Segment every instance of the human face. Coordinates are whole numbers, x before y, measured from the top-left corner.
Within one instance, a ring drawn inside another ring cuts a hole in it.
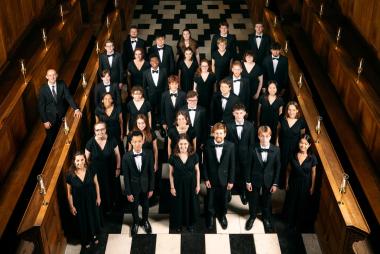
[[[220,86],[220,90],[222,94],[222,95],[227,96],[225,95],[229,95],[231,89],[229,85],[225,83],[221,83]]]
[[[220,43],[217,45],[219,50],[222,51],[224,51],[226,48],[226,44],[224,43]]]
[[[106,43],[105,47],[107,54],[112,54],[114,51],[114,47],[113,43],[109,42],[107,43]]]
[[[299,150],[304,153],[306,153],[308,149],[310,146],[309,142],[306,139],[302,138],[301,140],[300,138],[299,145]]]
[[[245,61],[249,63],[252,63],[254,60],[253,56],[249,55],[248,54],[245,58]]]
[[[95,137],[100,138],[101,138],[101,139],[105,137],[106,133],[106,128],[105,124],[97,124],[94,126],[95,136]]]
[[[170,91],[175,92],[178,90],[179,84],[176,82],[171,82],[170,81],[169,86]]]
[[[202,62],[201,65],[201,71],[204,72],[208,72],[209,67],[208,63],[204,62]]]
[[[150,59],[150,65],[151,65],[153,69],[157,69],[159,65],[159,60],[155,57],[154,57]]]
[[[188,107],[191,108],[196,108],[197,106],[198,99],[195,95],[195,97],[189,98],[187,99]]]
[[[236,65],[235,64],[232,68],[233,75],[236,77],[240,77],[242,70],[242,68],[240,66]]]
[[[262,24],[256,24],[255,26],[255,30],[256,34],[260,35],[261,34],[263,33],[264,28]]]
[[[134,28],[130,29],[130,37],[132,38],[136,38],[138,35],[138,30]]]
[[[146,127],[145,121],[142,119],[137,119],[136,123],[137,127],[140,131],[144,131]]]
[[[193,53],[189,50],[185,51],[185,56],[186,60],[191,60],[192,58]]]
[[[189,143],[187,139],[180,139],[178,144],[180,152],[182,153],[186,153],[188,151]]]
[[[110,84],[110,80],[111,80],[110,76],[107,72],[107,75],[106,73],[104,77],[101,77],[102,80],[104,84]]]
[[[77,169],[83,169],[85,166],[85,156],[83,155],[76,155],[74,159],[74,164]]]
[[[220,34],[225,35],[228,33],[228,27],[226,26],[222,26],[224,25],[220,26],[219,31],[220,29]]]
[[[190,38],[190,32],[188,31],[183,31],[182,35],[184,39],[185,40],[189,40]]]
[[[140,152],[142,149],[143,141],[143,137],[141,136],[133,136],[131,142],[131,144],[133,148],[136,152]]]
[[[180,115],[178,115],[177,118],[177,125],[179,126],[183,126],[187,125],[187,121],[185,117],[186,116]]]
[[[46,78],[48,81],[48,83],[52,84],[56,83],[57,76],[58,76],[55,70],[51,69],[47,71]]]
[[[219,143],[223,142],[225,137],[226,137],[226,133],[224,129],[218,129],[214,131],[213,135],[216,142]]]
[[[159,47],[163,47],[165,42],[165,38],[163,37],[159,37],[154,41],[156,41],[156,45]]]
[[[261,132],[258,137],[260,141],[260,145],[264,146],[268,146],[271,138],[271,134],[270,136],[269,132]]]
[[[236,121],[240,123],[244,121],[244,118],[246,114],[246,111],[244,110],[236,110],[234,111],[233,112],[233,113],[235,120]]]
[[[141,91],[137,90],[133,92],[132,95],[133,99],[137,101],[141,100],[142,99],[142,95]]]
[[[275,95],[277,92],[277,88],[275,84],[273,83],[272,83],[268,85],[268,93],[271,95]]]
[[[142,60],[142,52],[140,50],[136,50],[134,54],[134,58],[137,60]]]
[[[277,57],[280,55],[280,50],[275,50],[273,49],[271,50],[272,56]]]
[[[105,108],[108,108],[112,106],[113,104],[113,100],[111,95],[110,94],[106,94],[103,99],[102,101]]]
[[[290,105],[288,108],[288,109],[287,113],[289,118],[295,119],[297,115],[298,111],[298,110],[295,105]]]

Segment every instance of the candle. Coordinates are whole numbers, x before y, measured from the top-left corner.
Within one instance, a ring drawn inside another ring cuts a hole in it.
[[[96,51],[98,54],[100,50],[99,47],[99,42],[97,40],[96,45]]]
[[[320,6],[320,9],[319,14],[321,18],[323,14],[323,12],[324,6],[322,2]]]
[[[44,27],[42,30],[42,34],[44,41],[46,39],[46,35]]]
[[[44,195],[46,194],[46,190],[44,184],[42,174],[38,174],[40,175],[37,175],[37,180],[40,187],[40,194],[44,194]]]
[[[82,82],[85,83],[86,83],[85,74],[83,72],[82,77]]]
[[[19,61],[21,62],[21,72],[24,74],[26,71],[24,63],[24,60]]]
[[[266,0],[265,5],[268,9],[269,6],[269,0]]]
[[[338,28],[337,36],[337,40],[339,40],[341,36],[341,27]]]
[[[278,25],[277,24],[277,16],[275,16],[274,19],[274,26]]]
[[[359,67],[359,69],[362,69],[364,60],[362,57],[360,60]]]
[[[60,16],[63,17],[63,7],[61,3],[60,8]]]
[[[299,77],[299,79],[298,83],[301,84],[302,84],[303,78],[302,72]]]
[[[320,129],[321,122],[320,118],[318,118],[317,125],[317,129]]]
[[[114,2],[115,7],[116,9],[118,5],[118,1],[116,0]]]
[[[106,24],[107,28],[109,28],[109,24],[110,26],[108,15],[106,18]]]

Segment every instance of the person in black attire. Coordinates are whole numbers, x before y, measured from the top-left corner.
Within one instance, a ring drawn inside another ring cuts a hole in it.
[[[184,52],[184,58],[182,59],[178,62],[178,66],[180,81],[182,91],[186,93],[191,90],[193,90],[194,84],[194,76],[198,68],[198,63],[194,58],[193,56],[194,54],[191,48],[186,48]]]
[[[143,56],[145,55],[146,51],[146,45],[147,47],[145,40],[142,39],[138,37],[138,27],[134,25],[132,25],[129,30],[129,34],[123,44],[123,50],[122,55],[123,63],[126,64],[130,63],[134,58],[135,53],[134,55],[136,49],[139,48],[142,50]],[[141,84],[142,83],[138,84],[141,85]]]
[[[192,58],[198,62],[196,63],[200,63],[200,59],[198,47],[198,43],[196,40],[191,37],[191,33],[189,29],[185,28],[182,32],[182,35],[177,44],[177,57],[176,55],[177,60],[176,61],[177,63],[184,59],[185,50],[190,47],[193,52],[193,54]]]
[[[128,121],[128,130],[131,131],[135,125],[137,114],[141,114],[145,115],[148,119],[149,121],[149,125],[151,125],[151,106],[150,102],[145,99],[144,96],[144,91],[142,87],[138,86],[134,86],[131,91],[131,95],[133,99],[129,101],[127,105]]]
[[[234,61],[232,65],[232,76],[230,76],[225,79],[229,80],[232,84],[232,92],[239,97],[241,103],[248,109],[250,105],[252,100],[250,86],[249,79],[242,77],[242,66],[240,62],[238,61]]]
[[[213,217],[217,216],[220,224],[223,229],[227,229],[228,223],[226,216],[227,210],[227,202],[228,192],[233,188],[235,177],[235,148],[233,143],[225,140],[227,129],[224,123],[216,123],[211,130],[214,138],[209,140],[205,146],[203,170],[206,188],[207,188],[207,206],[206,225],[208,229],[212,229],[214,224]]]
[[[229,24],[225,21],[224,21],[219,24],[219,29],[220,33],[219,34],[215,34],[212,38],[211,45],[211,55],[216,51],[218,50],[218,45],[217,41],[221,38],[223,38],[227,41],[226,46],[227,46],[227,50],[230,54],[232,58],[236,58],[237,56],[236,39],[235,35],[229,34],[228,27],[229,29]]]
[[[264,227],[266,228],[266,232],[273,232],[273,228],[271,220],[272,213],[271,198],[271,194],[277,191],[279,183],[279,178],[281,165],[280,158],[280,151],[279,147],[275,146],[270,143],[271,135],[271,129],[267,126],[260,126],[258,130],[258,135],[260,142],[260,144],[256,146],[253,152],[252,165],[250,168],[246,168],[246,187],[248,192],[249,210],[250,215],[246,223],[245,228],[247,231],[251,229],[256,218],[258,207],[261,206],[261,211],[262,211]]]
[[[235,156],[236,160],[235,173],[235,181],[234,188],[239,194],[242,202],[245,206],[247,203],[246,191],[245,184],[245,168],[251,168],[252,160],[252,154],[255,144],[255,129],[253,124],[245,119],[247,114],[245,106],[242,104],[236,104],[233,108],[233,113],[235,120],[227,124],[227,135],[226,139],[235,144]]]
[[[271,39],[268,35],[263,33],[264,29],[264,27],[263,23],[259,22],[255,24],[255,33],[249,35],[248,41],[249,47],[249,48],[253,53],[258,64],[261,65],[263,61],[266,56],[270,55]]]
[[[299,140],[298,151],[292,155],[289,161],[290,166],[287,171],[286,178],[286,185],[285,185],[287,192],[284,207],[284,212],[288,220],[290,228],[296,227],[301,231],[310,224],[308,213],[310,212],[311,202],[310,198],[313,194],[315,189],[315,185],[317,158],[309,149],[311,145],[311,137],[304,133]]]
[[[281,45],[278,43],[273,43],[271,47],[271,54],[264,58],[262,65],[264,72],[264,84],[271,80],[275,80],[277,82],[278,86],[279,95],[283,97],[288,89],[288,58],[284,56],[280,55]]]
[[[134,59],[129,62],[127,67],[128,75],[128,85],[130,85],[130,89],[134,87],[135,86],[142,86],[143,84],[143,72],[149,69],[150,67],[149,63],[144,58],[144,52],[142,48],[136,48],[134,52]]]
[[[149,206],[149,199],[152,197],[154,188],[154,174],[153,155],[151,151],[142,148],[143,144],[143,134],[139,131],[135,131],[131,133],[131,140],[132,150],[125,154],[122,161],[125,187],[125,191],[127,196],[128,201],[132,203],[132,208],[133,224],[131,228],[131,235],[134,236],[137,234],[139,225],[142,225],[147,234],[152,234],[152,229],[148,220]],[[138,207],[141,203],[142,209],[142,219],[140,220],[138,213]]]
[[[228,80],[225,79],[220,82],[220,92],[217,92],[213,95],[210,108],[211,114],[211,125],[217,122],[222,122],[227,123],[233,120],[232,110],[233,106],[240,102],[239,97],[235,95],[235,94],[231,92],[232,87],[232,83]]]
[[[105,44],[105,46],[106,52],[99,54],[99,75],[101,75],[102,71],[106,69],[110,70],[111,82],[119,85],[119,89],[121,89],[123,85],[124,71],[123,63],[121,54],[119,52],[115,52],[114,48],[114,44],[111,40],[107,40]]]
[[[99,186],[96,171],[92,168],[88,166],[84,152],[76,152],[74,156],[73,162],[66,179],[67,195],[70,211],[76,219],[76,224],[79,229],[81,240],[81,246],[87,250],[90,249],[92,242],[96,246],[99,242],[97,236],[99,235],[101,227],[100,225],[99,208],[101,201]]]
[[[199,207],[197,196],[200,190],[200,178],[199,159],[187,138],[185,134],[181,134],[172,154],[169,159],[169,168],[170,192],[173,196],[172,200],[172,208],[170,213],[171,227],[177,230],[177,232],[181,232],[181,227],[186,226],[190,233],[194,231],[194,224],[196,223]]]
[[[207,120],[208,118],[209,120],[210,112],[210,97],[211,99],[214,91],[215,91],[216,83],[216,77],[214,73],[212,72],[210,62],[206,59],[201,59],[199,67],[194,78],[194,90],[197,91],[198,95],[198,104],[206,109]]]
[[[215,74],[216,76],[216,80],[217,84],[223,79],[228,76],[229,76],[231,65],[233,58],[231,52],[226,49],[227,45],[227,40],[224,38],[219,38],[217,41],[217,45],[218,49],[216,50],[211,54],[212,58],[212,70]]]
[[[159,67],[159,57],[156,55],[152,55],[150,58],[150,62],[151,68],[143,72],[143,84],[144,92],[146,99],[150,102],[152,109],[152,129],[156,128],[161,118],[160,117],[161,100],[162,94],[167,88],[167,74],[166,69]]]
[[[66,112],[65,101],[74,109],[74,117],[81,118],[82,115],[80,110],[74,101],[64,81],[57,81],[58,75],[54,69],[49,69],[46,75],[47,83],[42,85],[39,92],[38,103],[38,107],[41,119],[47,134],[46,143],[47,151],[50,151],[51,146],[53,145],[54,141]]]
[[[175,68],[174,55],[172,47],[166,44],[165,43],[165,35],[161,34],[156,36],[155,42],[156,44],[152,46],[149,50],[149,55],[154,54],[158,56],[159,58],[160,67],[166,69],[168,73],[168,75],[172,75],[175,74]]]
[[[172,75],[168,77],[169,90],[164,92],[162,95],[161,104],[161,123],[163,127],[166,131],[173,126],[175,116],[178,110],[184,106],[186,102],[186,93],[180,90],[179,89],[179,80],[178,76]]]
[[[102,82],[101,82],[97,84],[96,85],[94,89],[94,98],[95,108],[101,104],[101,101],[105,93],[107,93],[111,94],[113,101],[119,106],[121,106],[121,102],[120,91],[117,84],[115,83],[111,83],[111,79],[109,70],[107,69],[106,69],[101,72],[101,76]]]

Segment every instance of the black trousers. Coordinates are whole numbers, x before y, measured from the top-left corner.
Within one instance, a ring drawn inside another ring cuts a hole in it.
[[[133,222],[134,224],[138,224],[140,220],[139,218],[138,211],[138,206],[141,205],[142,207],[142,221],[144,222],[148,220],[149,206],[148,192],[141,192],[138,194],[133,194],[134,200],[132,204],[132,210]]]
[[[211,182],[212,188],[208,189],[207,190],[207,207],[208,215],[211,216],[215,216],[215,215],[219,217],[225,216],[227,212],[227,199],[228,195],[227,186],[214,186]]]
[[[251,217],[256,217],[259,206],[260,207],[263,215],[263,219],[271,221],[271,195],[270,188],[266,188],[265,186],[260,187],[254,186],[252,192],[248,192],[249,212]],[[260,194],[260,190],[262,190],[261,196]]]

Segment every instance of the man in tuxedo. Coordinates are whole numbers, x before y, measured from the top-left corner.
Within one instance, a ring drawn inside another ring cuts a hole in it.
[[[288,58],[284,56],[280,55],[281,48],[281,44],[274,42],[271,47],[271,55],[268,55],[263,61],[262,65],[264,73],[264,85],[267,86],[267,83],[271,80],[275,80],[278,85],[279,96],[283,96],[288,88]]]
[[[230,34],[228,30],[229,26],[230,25],[226,22],[228,21],[222,21],[219,25],[219,29],[220,33],[219,34],[215,34],[212,38],[211,45],[211,55],[214,51],[218,50],[217,43],[218,39],[222,37],[226,39],[227,41],[227,50],[232,53],[233,58],[236,59],[237,56],[236,39],[235,35]]]
[[[101,76],[102,82],[99,83],[95,86],[94,91],[94,98],[95,108],[100,105],[104,94],[109,92],[112,96],[114,103],[115,101],[118,106],[121,106],[121,102],[120,93],[118,86],[119,85],[115,83],[111,83],[111,79],[109,70],[106,69],[101,72]]]
[[[123,63],[121,54],[119,52],[115,52],[113,43],[111,40],[107,40],[105,46],[105,48],[106,52],[100,54],[99,57],[99,75],[101,75],[102,71],[106,69],[110,70],[111,81],[112,83],[116,83],[119,85],[119,89],[121,89],[123,85],[124,71]]]
[[[161,122],[162,126],[166,131],[173,126],[173,125],[177,111],[185,105],[186,101],[186,95],[184,91],[179,90],[179,79],[177,75],[172,75],[168,77],[169,90],[164,92],[163,92],[161,100]]]
[[[159,126],[160,115],[161,97],[163,92],[167,89],[167,73],[165,68],[159,67],[159,57],[156,55],[150,55],[150,62],[151,68],[143,72],[143,84],[144,92],[146,99],[150,102],[152,109],[152,128],[156,128],[158,124]]]
[[[153,155],[150,150],[142,149],[143,141],[143,134],[139,131],[133,131],[131,135],[131,140],[132,150],[127,153],[123,156],[122,166],[123,170],[125,187],[125,191],[128,201],[132,203],[132,208],[133,224],[131,228],[131,235],[133,236],[137,234],[139,225],[142,225],[147,234],[151,234],[152,231],[151,226],[148,220],[149,206],[149,199],[152,197],[154,188],[154,172]],[[140,220],[138,213],[138,207],[140,203],[142,207],[142,219]]]
[[[226,216],[227,210],[227,202],[228,192],[233,188],[235,173],[235,148],[233,143],[226,140],[225,139],[227,132],[225,124],[221,123],[216,123],[211,130],[214,138],[209,140],[205,146],[203,170],[204,174],[205,183],[207,190],[207,209],[206,222],[208,229],[213,229],[213,217],[217,216],[220,224],[223,229],[227,229],[228,223]]]
[[[267,35],[263,33],[264,29],[264,27],[263,23],[259,22],[255,24],[255,32],[254,34],[250,34],[248,40],[249,48],[254,54],[256,63],[257,63],[261,66],[263,61],[266,56],[270,55],[271,40],[270,36]]]
[[[269,126],[261,126],[258,130],[258,135],[260,144],[256,146],[253,152],[253,162],[251,167],[246,169],[245,180],[246,178],[246,188],[248,192],[249,208],[250,216],[245,225],[246,231],[251,229],[257,214],[258,207],[261,203],[261,209],[263,216],[263,221],[267,232],[273,232],[273,228],[271,220],[272,211],[271,210],[271,194],[277,191],[281,166],[280,157],[280,148],[270,143],[271,135],[271,130]]]
[[[230,81],[232,84],[232,92],[239,97],[241,103],[243,103],[246,108],[250,107],[251,100],[254,100],[251,96],[250,83],[249,79],[241,76],[242,70],[242,66],[240,62],[241,61],[234,61],[232,65],[232,76],[227,77],[226,79]]]
[[[123,44],[123,48],[122,57],[124,65],[127,66],[130,61],[134,59],[134,52],[136,48],[140,48],[144,50],[143,54],[146,55],[146,41],[138,37],[138,27],[134,25],[130,27],[129,34]]]
[[[168,75],[172,75],[175,74],[175,66],[174,55],[172,47],[166,44],[165,43],[165,35],[161,34],[160,34],[156,36],[155,42],[156,44],[152,46],[149,50],[149,54],[154,54],[160,57],[159,58],[160,67],[165,68],[167,71]]]
[[[46,75],[47,83],[42,85],[39,92],[38,103],[38,107],[41,119],[47,134],[46,143],[47,149],[50,149],[54,142],[56,134],[57,134],[59,129],[62,122],[62,119],[65,115],[66,111],[65,100],[74,110],[74,117],[78,118],[82,115],[79,108],[75,103],[64,81],[57,81],[58,73],[53,69],[49,69]]]
[[[220,83],[220,92],[216,92],[213,96],[211,103],[210,109],[211,113],[211,126],[217,122],[222,122],[227,123],[233,120],[232,110],[233,106],[240,102],[240,98],[231,92],[232,86],[232,82],[224,78]]]
[[[255,129],[253,124],[245,119],[247,115],[246,107],[242,104],[236,104],[233,108],[234,121],[227,124],[227,135],[226,139],[235,144],[235,156],[236,160],[235,173],[235,182],[234,187],[240,195],[241,200],[244,205],[248,204],[247,203],[245,183],[245,168],[251,168],[252,160],[252,152],[254,148],[255,144]]]

